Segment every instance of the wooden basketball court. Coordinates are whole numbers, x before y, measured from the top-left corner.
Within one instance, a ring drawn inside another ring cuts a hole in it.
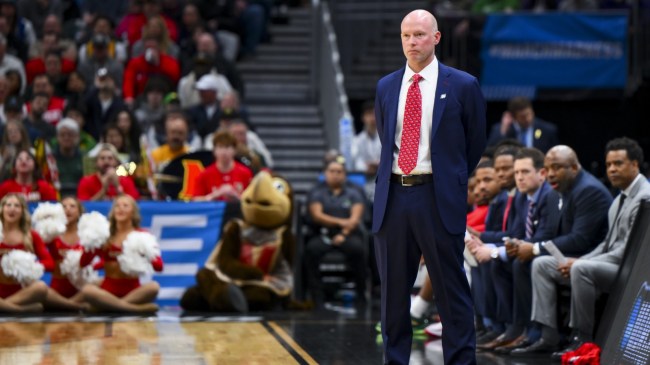
[[[0,365],[62,364],[69,365],[160,365],[172,364],[193,365],[240,364],[334,364],[338,365],[382,364],[381,337],[374,331],[379,312],[375,308],[361,313],[345,310],[331,310],[308,312],[278,312],[254,314],[247,316],[221,315],[183,315],[179,310],[165,310],[152,317],[126,316],[93,316],[85,315],[0,317]],[[442,346],[439,338],[419,338],[414,341],[410,364],[427,364],[442,365]],[[477,353],[478,364],[547,364],[548,358],[512,359],[487,353]]]

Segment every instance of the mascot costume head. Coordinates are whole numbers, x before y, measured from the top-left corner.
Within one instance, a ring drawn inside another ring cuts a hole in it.
[[[233,219],[227,222],[221,238],[202,269],[196,274],[197,286],[188,289],[181,300],[181,306],[186,310],[209,311],[230,311],[245,312],[249,310],[267,310],[275,308],[279,304],[288,304],[293,288],[293,266],[295,247],[295,239],[291,231],[291,225],[293,209],[293,196],[291,187],[286,180],[263,171],[256,175],[241,197],[241,207],[243,219]]]

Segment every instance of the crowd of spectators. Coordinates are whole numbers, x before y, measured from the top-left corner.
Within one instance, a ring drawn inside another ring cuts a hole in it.
[[[9,192],[22,193],[30,201],[57,199],[67,195],[75,195],[84,200],[108,199],[122,193],[144,199],[172,198],[156,188],[167,164],[180,155],[205,149],[213,150],[216,160],[220,159],[221,149],[226,148],[236,159],[237,165],[222,164],[223,169],[241,165],[252,172],[272,167],[273,161],[268,149],[252,129],[242,98],[245,94],[244,85],[236,63],[254,56],[258,45],[269,40],[268,27],[272,7],[282,3],[266,0],[189,1],[133,0],[88,0],[81,2],[54,0],[0,0],[0,197]],[[209,191],[199,197],[225,200],[237,198],[237,194],[208,195]],[[227,147],[214,145],[217,140],[228,140]],[[229,175],[231,170],[218,170],[214,173]],[[234,189],[240,193],[245,184]]]

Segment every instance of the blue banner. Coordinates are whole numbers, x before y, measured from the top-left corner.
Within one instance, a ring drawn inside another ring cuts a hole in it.
[[[152,279],[158,282],[161,286],[157,302],[160,306],[177,306],[185,289],[195,285],[195,274],[203,265],[219,239],[226,206],[223,202],[188,203],[182,202],[139,202],[140,211],[142,218],[142,227],[156,236],[161,246],[164,269],[162,273],[155,273]],[[110,209],[111,203],[107,202],[83,202],[86,212],[96,211],[107,216]],[[49,284],[49,277],[43,279]]]
[[[626,36],[628,21],[626,14],[562,13],[509,15],[501,14],[488,16],[483,32],[481,53],[483,64],[481,82],[488,98],[507,98],[516,94],[534,97],[539,88],[625,88],[627,80],[627,43]]]

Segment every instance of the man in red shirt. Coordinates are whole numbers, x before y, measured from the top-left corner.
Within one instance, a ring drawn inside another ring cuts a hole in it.
[[[66,104],[66,99],[58,97],[54,95],[54,86],[49,76],[45,74],[35,76],[32,89],[33,91],[33,95],[42,94],[46,94],[49,98],[46,112],[43,115],[43,120],[55,127],[62,117]],[[28,114],[31,110],[31,103],[27,103],[26,106]]]
[[[117,149],[110,144],[104,143],[99,150],[96,159],[96,164],[97,172],[91,175],[85,176],[81,179],[78,186],[77,195],[80,200],[89,200],[93,201],[104,200],[111,200],[121,194],[127,194],[137,200],[140,196],[131,176],[119,176],[115,173],[119,162]]]
[[[237,141],[229,132],[222,131],[215,134],[213,138],[213,152],[216,160],[215,164],[208,167],[198,176],[193,200],[198,201],[210,201],[214,200],[229,201],[238,201],[242,192],[250,183],[253,177],[252,171],[244,165],[234,160]]]
[[[28,84],[31,84],[36,76],[46,73],[47,69],[46,63],[49,54],[55,57],[59,60],[57,66],[61,74],[68,75],[76,69],[76,63],[72,60],[65,58],[63,58],[59,50],[60,47],[59,38],[55,33],[45,34],[43,40],[43,50],[41,54],[34,58],[33,58],[26,62],[25,66],[25,70]]]
[[[164,77],[172,85],[176,85],[180,79],[180,67],[178,61],[172,57],[162,53],[160,47],[158,40],[151,38],[144,40],[145,50],[144,55],[131,59],[126,67],[124,74],[123,87],[123,98],[128,105],[133,105],[135,98],[142,94],[149,78],[153,76]]]

